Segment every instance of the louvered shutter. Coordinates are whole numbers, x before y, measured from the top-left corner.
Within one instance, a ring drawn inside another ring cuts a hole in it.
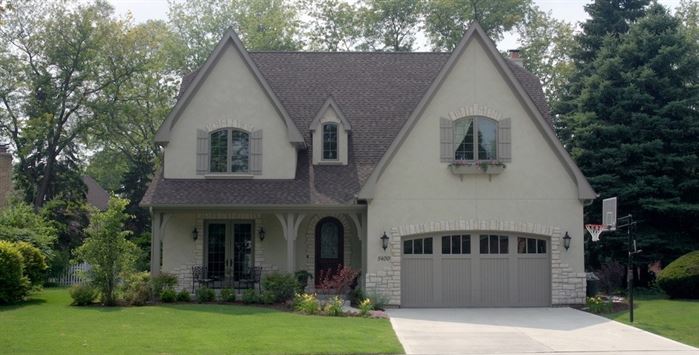
[[[498,121],[498,160],[502,162],[511,162],[512,158],[511,153],[512,153],[511,144],[511,118],[506,118]]]
[[[454,161],[453,134],[453,121],[446,118],[440,118],[440,158],[441,162],[450,163]]]
[[[196,171],[197,175],[203,175],[209,172],[209,135],[207,131],[203,130],[197,130],[196,151]]]
[[[262,142],[263,134],[263,130],[256,130],[251,133],[250,140],[250,172],[254,175],[261,175],[262,171],[263,157],[262,158],[263,149]]]

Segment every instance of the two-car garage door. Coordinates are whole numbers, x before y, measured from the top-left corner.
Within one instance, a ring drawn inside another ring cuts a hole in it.
[[[476,234],[458,234],[431,236],[407,239],[403,241],[401,266],[402,307],[491,307],[514,306],[549,306],[551,294],[549,247],[547,239],[528,236],[513,236],[480,233]]]

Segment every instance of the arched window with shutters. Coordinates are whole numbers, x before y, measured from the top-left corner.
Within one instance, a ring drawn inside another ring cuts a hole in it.
[[[223,174],[227,173],[236,174],[252,174],[257,175],[261,174],[262,160],[262,143],[261,145],[262,134],[261,130],[250,132],[236,128],[224,128],[209,132],[198,130],[197,158],[197,173],[201,175],[210,174]]]
[[[511,161],[510,152],[510,118],[498,121],[484,116],[470,116],[460,118],[452,121],[442,117],[441,124],[441,162],[457,162],[494,161],[507,162]]]

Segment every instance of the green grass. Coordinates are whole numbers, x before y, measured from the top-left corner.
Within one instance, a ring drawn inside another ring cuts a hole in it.
[[[133,353],[188,353],[210,354],[235,353],[402,353],[403,349],[396,337],[387,319],[343,318],[308,316],[252,306],[182,304],[139,307],[69,307],[71,300],[66,289],[48,289],[19,305],[0,307],[0,348],[2,353]]]
[[[640,296],[635,299],[634,321],[633,326],[673,339],[686,344],[699,347],[699,300],[672,300],[659,296]],[[607,317],[630,325],[628,311],[608,314]]]

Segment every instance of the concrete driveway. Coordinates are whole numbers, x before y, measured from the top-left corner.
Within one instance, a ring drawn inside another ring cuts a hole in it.
[[[688,354],[699,355],[699,349],[601,317],[569,308],[479,308],[475,309],[401,309],[389,310],[392,325],[407,354],[579,354],[621,354],[625,355],[634,354],[655,355],[662,354],[683,355]]]

